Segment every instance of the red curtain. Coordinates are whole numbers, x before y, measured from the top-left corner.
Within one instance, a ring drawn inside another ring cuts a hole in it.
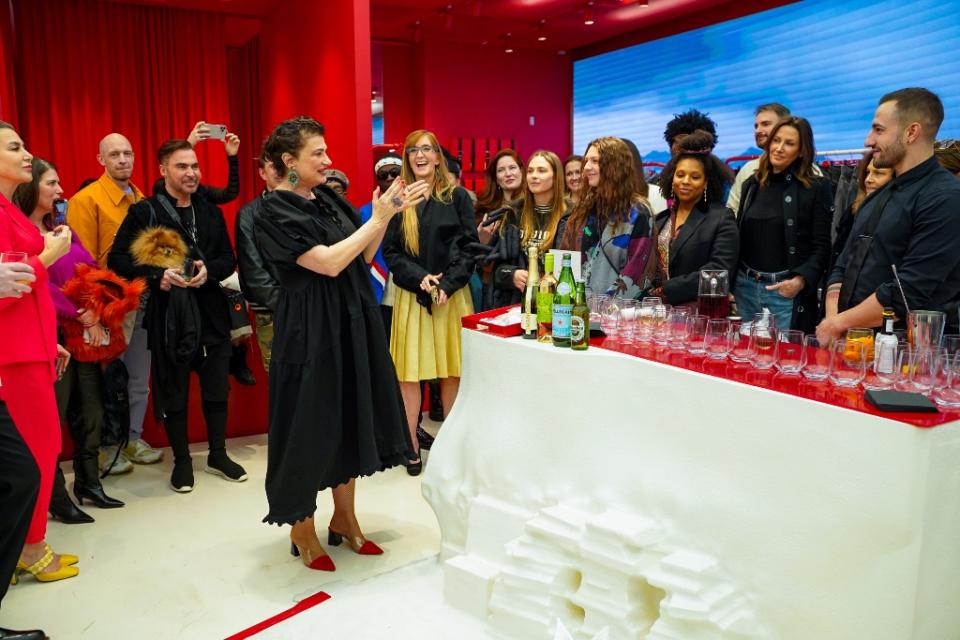
[[[227,52],[227,62],[229,85],[230,122],[234,131],[241,139],[240,165],[241,179],[241,188],[238,202],[242,204],[249,201],[261,192],[263,185],[258,175],[256,159],[260,152],[262,140],[267,133],[263,131],[261,106],[261,94],[259,74],[259,38],[255,37],[241,47],[228,47]]]
[[[15,44],[12,5],[11,0],[0,0],[0,119],[9,122],[17,126],[17,112],[14,69],[15,71]]]
[[[165,139],[186,137],[196,120],[227,124],[230,117],[226,52],[222,16],[201,12],[134,6],[90,0],[13,0],[17,30],[17,64],[19,131],[33,153],[56,163],[68,197],[85,178],[97,178],[103,171],[96,158],[100,138],[113,131],[128,136],[137,155],[133,180],[144,192],[152,192],[152,183],[159,175],[155,151]],[[227,168],[221,143],[213,141],[198,146],[204,183],[220,187],[226,184]]]

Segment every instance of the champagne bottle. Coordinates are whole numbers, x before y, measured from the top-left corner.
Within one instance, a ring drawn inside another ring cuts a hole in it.
[[[552,335],[554,347],[570,347],[570,323],[574,300],[576,283],[575,283],[571,266],[571,257],[569,253],[564,253],[562,259],[562,268],[552,306]]]
[[[522,336],[527,339],[536,339],[538,332],[537,295],[539,280],[538,252],[536,245],[531,245],[528,249],[528,274],[522,303],[521,320]]]
[[[552,306],[557,284],[557,278],[553,275],[554,267],[554,253],[546,253],[544,273],[540,279],[537,296],[538,343],[552,343]]]
[[[571,348],[574,350],[585,350],[589,347],[590,327],[590,311],[586,302],[585,283],[582,281],[576,283],[576,295],[574,305],[571,314]]]
[[[893,374],[896,367],[896,359],[898,344],[898,340],[894,332],[894,323],[895,315],[893,309],[888,307],[882,311],[882,329],[877,335],[874,342],[874,371],[879,374]]]

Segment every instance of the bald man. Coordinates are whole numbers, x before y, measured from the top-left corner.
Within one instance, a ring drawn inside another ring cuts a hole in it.
[[[75,236],[104,268],[115,236],[131,205],[143,199],[144,195],[131,181],[134,165],[134,153],[129,140],[119,133],[110,133],[100,141],[97,160],[104,168],[104,172],[99,179],[81,190],[70,199],[68,206],[67,221]],[[128,392],[130,403],[130,442],[111,469],[112,476],[132,471],[131,462],[139,464],[152,464],[162,460],[162,452],[149,446],[142,438],[143,422],[146,411],[149,388],[150,353],[147,348],[147,333],[142,327],[142,309],[137,314],[127,350],[122,358],[129,374]],[[107,466],[115,459],[115,447],[106,447],[101,454],[101,467]]]

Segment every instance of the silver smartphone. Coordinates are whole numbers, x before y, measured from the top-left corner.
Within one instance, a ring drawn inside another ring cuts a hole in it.
[[[228,130],[226,125],[212,124],[205,124],[209,132],[209,138],[212,139],[224,140]]]

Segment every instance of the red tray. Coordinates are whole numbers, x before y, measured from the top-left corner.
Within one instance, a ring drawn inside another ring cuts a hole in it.
[[[520,323],[502,326],[486,323],[485,319],[498,316],[512,308],[519,308],[519,305],[511,305],[494,309],[462,317],[461,322],[464,328],[485,332],[502,337],[512,337],[521,335],[522,331]]]

